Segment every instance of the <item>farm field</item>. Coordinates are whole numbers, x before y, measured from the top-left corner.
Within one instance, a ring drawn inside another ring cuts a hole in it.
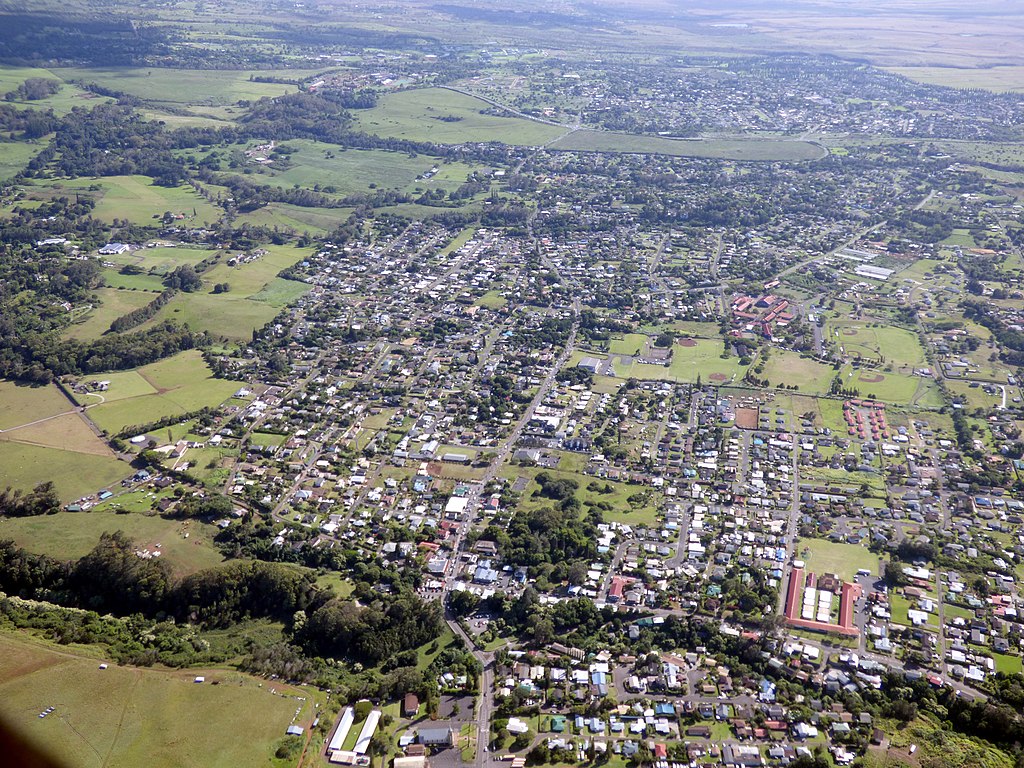
[[[564,133],[565,129],[515,117],[480,114],[492,108],[488,103],[470,96],[439,88],[425,88],[392,93],[382,96],[374,108],[357,112],[354,128],[380,136],[444,143],[495,141],[511,144],[533,146],[547,143]]]
[[[60,498],[65,501],[71,501],[83,495],[117,483],[131,473],[131,468],[111,455],[65,450],[0,439],[0,476],[2,485],[28,490],[41,482],[53,481]]]
[[[66,80],[75,79],[97,84],[110,89],[127,93],[144,100],[186,104],[223,105],[236,103],[241,100],[255,100],[265,96],[276,96],[297,91],[296,86],[286,84],[250,82],[250,75],[273,75],[273,72],[253,72],[234,70],[196,70],[124,67],[120,68],[53,68],[52,73]],[[288,78],[297,79],[311,75],[316,72],[295,70],[286,73]]]
[[[67,560],[78,559],[92,550],[103,533],[110,533],[120,530],[133,539],[139,547],[152,550],[159,544],[163,560],[168,563],[177,574],[184,575],[215,566],[223,561],[223,557],[213,544],[214,527],[192,520],[174,520],[139,512],[119,514],[115,511],[111,500],[96,508],[83,512],[60,512],[42,517],[9,518],[0,521],[0,537],[14,540],[17,545],[33,552]],[[55,530],[60,530],[61,536],[53,536]],[[99,485],[89,491],[99,490]]]
[[[273,745],[290,723],[302,690],[282,684],[261,687],[257,679],[231,671],[194,669],[174,671],[115,666],[99,669],[99,660],[33,639],[0,634],[0,709],[6,722],[38,747],[59,757],[64,765],[83,768],[149,765],[154,766],[271,766]],[[37,715],[49,705],[57,709],[42,719]],[[192,681],[199,674],[208,681],[200,686]]]
[[[868,569],[872,575],[878,575],[879,557],[863,546],[852,544],[833,543],[819,539],[799,539],[795,550],[806,561],[806,569],[820,575],[824,573],[833,573],[846,581],[853,581],[858,569]]]
[[[36,387],[20,386],[10,381],[0,380],[0,430],[4,430],[36,420],[71,411],[74,407],[55,385]]]
[[[171,416],[222,403],[240,386],[238,382],[214,378],[199,351],[191,350],[132,371],[98,375],[88,380],[103,379],[111,382],[106,392],[87,395],[80,398],[83,404],[96,403],[101,396],[104,401],[89,408],[89,416],[103,429],[113,434],[130,425],[146,424],[167,416]]]
[[[134,310],[143,307],[155,298],[147,292],[124,290],[113,288],[103,288],[95,290],[101,300],[100,304],[91,310],[78,322],[73,323],[65,332],[65,337],[81,340],[92,340],[98,338],[108,331],[111,324],[114,320]]]
[[[1000,92],[1024,92],[1024,66],[1015,66],[1007,65],[982,68],[962,67],[930,67],[926,66],[886,67],[888,71],[922,83],[957,88],[979,88]]]
[[[579,130],[556,140],[549,147],[554,150],[649,154],[756,161],[790,161],[819,159],[827,155],[827,150],[816,144],[807,141],[763,139],[708,139],[690,140],[626,134],[589,130]]]
[[[773,349],[765,365],[764,372],[758,376],[767,380],[772,387],[796,385],[800,391],[815,394],[823,394],[827,392],[835,374],[832,367],[792,351]]]

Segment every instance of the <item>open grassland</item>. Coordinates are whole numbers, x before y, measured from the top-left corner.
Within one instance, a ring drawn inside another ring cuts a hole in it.
[[[819,539],[799,539],[795,551],[806,561],[806,569],[820,575],[826,573],[836,574],[845,581],[853,581],[857,571],[861,569],[868,569],[874,577],[879,575],[879,557],[864,547],[856,544],[834,543]]]
[[[657,154],[677,156],[728,159],[755,161],[791,161],[820,159],[827,155],[827,150],[816,144],[806,141],[751,138],[747,139],[673,139],[655,136],[645,136],[579,129],[553,142],[549,148],[556,150],[619,153]]]
[[[939,408],[944,404],[941,393],[933,380],[928,378],[867,369],[857,369],[847,366],[841,373],[845,388],[857,389],[861,396],[875,398],[888,403],[926,408]]]
[[[132,371],[100,375],[95,378],[111,381],[108,391],[80,397],[84,404],[96,403],[101,396],[104,402],[89,408],[89,415],[97,425],[111,433],[115,433],[127,426],[149,423],[166,416],[171,416],[222,403],[239,387],[239,382],[214,378],[199,351],[191,350]]]
[[[760,377],[768,380],[771,387],[796,385],[800,391],[815,394],[823,394],[827,392],[835,374],[832,367],[792,351],[774,349],[765,364],[764,370]]]
[[[65,80],[79,80],[130,94],[144,100],[185,104],[223,105],[236,103],[241,100],[254,100],[264,97],[272,97],[296,91],[296,86],[285,84],[250,82],[250,75],[273,75],[273,72],[254,72],[231,70],[192,70],[124,67],[120,68],[63,68],[51,70]],[[295,71],[284,75],[290,78],[298,78],[312,73]]]
[[[79,559],[95,547],[103,533],[110,533],[120,530],[133,539],[140,549],[155,550],[160,543],[161,558],[171,566],[176,573],[183,575],[214,566],[223,561],[223,557],[213,544],[214,527],[192,520],[171,520],[155,515],[138,513],[118,514],[112,505],[121,501],[119,497],[104,503],[102,507],[84,512],[61,512],[41,517],[11,518],[0,521],[0,538],[11,539],[27,550],[65,560]],[[134,501],[126,498],[124,505],[128,506]],[[148,505],[149,499],[137,499]]]
[[[55,385],[36,387],[18,386],[14,382],[0,380],[0,431],[72,410],[73,406]]]
[[[70,501],[101,488],[115,484],[132,472],[129,466],[110,455],[100,455],[93,453],[63,450],[4,440],[0,444],[0,484],[27,490],[42,482],[53,481],[61,500]],[[59,538],[52,528],[48,528],[48,535],[52,538]]]
[[[45,147],[44,143],[31,142],[25,141],[20,142],[2,141],[0,145],[0,182],[9,179],[25,169],[29,162]]]
[[[187,670],[171,671],[114,666],[100,670],[97,660],[30,638],[8,634],[0,635],[0,709],[7,724],[66,766],[77,768],[133,766],[270,766],[274,742],[284,734],[303,692],[286,685],[262,686],[257,679],[226,670]],[[38,714],[50,705],[56,708],[48,717],[39,719]],[[192,681],[199,674],[208,681],[200,686]]]
[[[326,234],[344,223],[352,213],[353,208],[308,208],[282,203],[271,203],[254,211],[245,213],[236,218],[236,225],[245,224],[315,234]]]
[[[77,322],[70,326],[65,333],[66,337],[81,340],[90,340],[97,339],[107,331],[114,320],[149,303],[154,297],[147,292],[115,289],[116,288],[103,288],[95,291],[102,301]]]
[[[156,218],[167,212],[184,215],[186,223],[194,225],[217,222],[222,211],[199,195],[190,186],[164,187],[155,185],[147,176],[111,176],[88,183],[100,185],[102,191],[93,214],[95,218],[110,222],[115,218],[151,226]]]
[[[47,419],[22,427],[7,431],[0,435],[0,440],[97,456],[113,458],[113,454],[108,446],[95,434],[78,413],[69,413]]]
[[[306,256],[306,250],[288,246],[266,246],[267,253],[253,261],[230,267],[224,259],[202,275],[207,287],[201,291],[177,294],[152,320],[151,324],[170,318],[186,323],[195,330],[206,330],[220,337],[237,340],[249,338],[253,330],[261,327],[276,316],[280,310],[310,290],[308,284],[276,277],[281,270],[294,264]],[[209,293],[209,286],[218,283],[227,283],[230,287],[229,292],[217,294]]]
[[[29,78],[39,78],[60,82],[61,87],[58,92],[43,99],[23,101],[17,100],[6,102],[19,109],[30,109],[51,110],[58,115],[64,115],[77,106],[89,108],[97,104],[111,101],[111,99],[99,96],[70,83],[63,82],[59,76],[45,69],[26,67],[6,67],[0,67],[0,97],[15,89]]]
[[[355,128],[375,135],[449,144],[467,142],[495,141],[508,144],[533,146],[544,144],[564,133],[564,129],[516,117],[480,114],[493,108],[484,101],[445,89],[425,88],[392,93],[382,96],[374,108],[356,112]]]
[[[164,288],[161,277],[156,275],[141,274],[137,275],[121,274],[118,269],[108,268],[103,271],[104,284],[108,287],[129,290],[153,292],[161,292]],[[150,295],[149,300],[155,298]]]
[[[221,253],[210,249],[181,247],[162,247],[142,248],[125,253],[105,257],[112,263],[122,265],[130,265],[143,270],[147,273],[153,273],[161,275],[167,274],[179,266],[188,265],[194,266],[205,259],[217,257]]]
[[[843,347],[847,356],[878,360],[891,364],[901,369],[908,369],[925,365],[925,354],[917,335],[911,331],[889,325],[840,320],[833,320],[827,324],[827,337],[832,343]]]

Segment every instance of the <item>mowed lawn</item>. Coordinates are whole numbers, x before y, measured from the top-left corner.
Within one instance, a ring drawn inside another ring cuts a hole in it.
[[[488,102],[441,88],[424,88],[384,94],[373,109],[355,111],[355,129],[380,136],[400,138],[449,144],[454,143],[495,141],[508,144],[534,146],[544,144],[565,133],[566,129],[506,115],[500,116],[480,113],[492,109]]]
[[[0,712],[9,726],[69,768],[132,768],[143,765],[159,768],[166,766],[206,768],[272,765],[272,748],[291,721],[301,690],[280,683],[262,687],[256,678],[225,670],[188,670],[170,671],[116,666],[100,669],[98,660],[12,634],[0,634]],[[49,705],[56,709],[44,719],[37,716]],[[199,685],[192,681],[199,674],[208,682]]]
[[[814,394],[823,394],[827,392],[836,373],[830,366],[788,350],[772,349],[763,371],[760,377],[767,379],[772,387],[796,385],[799,391]]]
[[[17,545],[35,553],[44,554],[63,560],[76,560],[87,554],[95,547],[103,533],[122,531],[134,540],[139,547],[154,550],[159,543],[163,558],[178,575],[185,575],[220,564],[224,559],[213,543],[215,527],[192,520],[171,520],[155,515],[139,513],[119,514],[112,510],[111,502],[107,502],[102,508],[81,512],[60,512],[49,516],[0,519],[0,538],[13,540]],[[100,490],[97,486],[90,491]]]
[[[916,333],[897,327],[845,321],[831,321],[826,328],[832,343],[843,347],[847,355],[853,357],[857,355],[870,359],[882,358],[885,363],[890,363],[900,369],[907,369],[925,365],[925,352]]]
[[[677,341],[672,350],[672,358],[667,366],[634,362],[624,362],[623,358],[615,357],[613,365],[616,377],[646,380],[661,380],[679,382],[695,382],[699,376],[705,384],[723,384],[741,378],[745,369],[736,357],[722,358],[723,342],[719,340],[703,339],[688,339]]]
[[[862,397],[873,397],[885,402],[901,405],[914,405],[925,408],[940,408],[943,403],[941,395],[934,381],[925,377],[913,376],[866,369],[856,369],[848,366],[842,370],[842,379],[845,386],[857,389]]]
[[[232,267],[224,260],[203,274],[204,289],[193,293],[179,293],[160,311],[150,324],[154,324],[169,318],[186,323],[194,330],[206,330],[219,337],[237,340],[250,338],[253,330],[261,327],[275,317],[281,309],[295,301],[311,288],[306,283],[278,278],[277,273],[306,257],[307,250],[289,246],[266,246],[267,253],[254,261]],[[211,286],[217,283],[226,283],[231,287],[227,293],[211,294]]]
[[[103,374],[88,377],[88,381],[101,380],[110,381],[108,391],[81,396],[82,404],[99,403],[87,409],[89,416],[98,426],[113,435],[128,426],[146,424],[162,418],[218,405],[231,396],[240,386],[239,382],[214,378],[198,350],[190,350],[132,371]]]
[[[805,560],[807,570],[819,575],[826,573],[832,573],[847,581],[853,581],[858,570],[867,568],[873,576],[878,576],[879,558],[865,547],[853,544],[834,543],[819,539],[799,539],[796,549],[797,555]],[[805,557],[805,550],[809,550]]]

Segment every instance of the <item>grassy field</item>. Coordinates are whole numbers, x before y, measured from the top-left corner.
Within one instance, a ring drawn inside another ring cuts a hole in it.
[[[14,382],[0,380],[0,431],[28,423],[33,420],[45,418],[72,410],[73,406],[63,394],[53,385],[38,387],[18,386]]]
[[[820,159],[828,154],[826,149],[808,141],[763,139],[711,139],[689,140],[672,139],[655,136],[644,136],[589,130],[579,130],[560,138],[552,143],[550,148],[556,150],[620,153],[657,154],[677,156],[728,159],[755,161],[794,161]]]
[[[0,182],[9,179],[26,168],[29,162],[44,148],[46,144],[29,142],[16,142],[0,141]]]
[[[768,380],[771,386],[788,385],[797,385],[800,391],[815,394],[825,394],[835,374],[831,366],[824,364],[791,351],[774,349],[765,365],[764,371],[760,376]]]
[[[113,288],[101,288],[96,291],[102,301],[80,320],[71,325],[65,333],[65,337],[83,340],[94,340],[107,332],[112,321],[134,310],[143,307],[155,297],[147,292],[124,290]]]
[[[661,380],[681,382],[695,382],[699,375],[704,383],[713,383],[722,384],[741,378],[745,369],[736,357],[721,358],[723,347],[722,341],[706,339],[692,339],[693,346],[686,346],[677,342],[674,346],[671,360],[668,366],[631,362],[624,362],[622,358],[613,357],[615,375],[620,378],[633,378],[645,380]]]
[[[888,71],[926,84],[946,86],[956,88],[979,88],[1000,92],[1024,92],[1024,66],[999,66],[983,68],[961,67],[941,67],[914,66],[910,67],[887,67]]]
[[[109,222],[115,218],[128,220],[137,224],[152,225],[155,217],[159,217],[168,211],[186,216],[185,222],[196,225],[207,223],[212,224],[219,220],[222,211],[199,195],[190,187],[186,185],[171,188],[154,185],[147,176],[112,176],[97,180],[89,180],[87,186],[96,183],[103,189],[93,213],[94,218]]]
[[[23,636],[0,634],[0,709],[7,724],[66,765],[75,768],[150,766],[271,766],[273,745],[290,723],[302,690],[278,683],[270,687],[251,677],[224,670],[191,670],[171,671],[114,666],[100,670],[97,660]],[[42,719],[37,715],[49,705],[57,709]],[[199,685],[192,681],[198,674],[206,677],[207,683]]]
[[[16,488],[29,489],[44,481],[53,481],[62,500],[70,501],[83,495],[117,483],[132,472],[129,466],[113,457],[44,447],[4,440],[0,442],[0,484]]]
[[[396,92],[382,96],[374,109],[356,111],[355,128],[375,135],[443,143],[481,142],[494,141],[510,144],[535,146],[547,143],[564,133],[564,129],[516,117],[488,115],[480,113],[491,108],[489,104],[476,98],[440,88],[427,88]]]
[[[100,427],[113,434],[127,426],[148,423],[161,418],[220,404],[239,387],[240,383],[214,378],[199,351],[192,350],[132,371],[105,374],[97,377],[111,382],[108,391],[101,394],[81,397],[84,404],[96,403],[100,395],[105,401],[90,408],[89,415]]]
[[[265,96],[272,97],[296,91],[296,86],[284,84],[249,82],[250,74],[273,75],[273,72],[254,73],[234,70],[194,70],[126,67],[122,68],[69,68],[53,69],[53,73],[66,80],[76,79],[133,95],[145,100],[175,103],[217,105],[234,104],[241,100],[255,100]],[[298,78],[313,72],[287,72],[289,78]]]
[[[893,326],[846,321],[832,321],[828,323],[826,335],[829,341],[843,347],[848,356],[858,356],[871,359],[883,358],[885,363],[890,363],[906,373],[911,368],[925,365],[925,354],[917,335],[911,331]]]
[[[140,547],[153,550],[156,544],[161,544],[162,557],[178,574],[183,575],[215,566],[223,561],[223,557],[213,544],[214,527],[194,521],[171,520],[155,515],[137,513],[119,514],[111,510],[111,499],[101,507],[84,512],[65,512],[39,517],[13,518],[0,520],[0,537],[14,540],[16,544],[30,551],[66,560],[79,559],[94,548],[102,534],[121,530],[131,537]]]
[[[282,308],[293,302],[309,290],[309,286],[301,282],[281,279],[275,276],[283,269],[293,265],[308,254],[305,250],[289,246],[266,246],[267,253],[254,261],[231,267],[223,260],[202,275],[207,286],[217,283],[228,283],[230,291],[214,295],[206,290],[190,293],[180,293],[160,310],[150,324],[154,324],[170,318],[186,323],[195,330],[207,330],[218,336],[237,340],[248,339],[253,331],[275,317]]]
[[[799,539],[796,549],[799,556],[805,559],[807,569],[817,574],[832,573],[847,581],[852,581],[858,569],[868,569],[872,575],[879,575],[879,557],[860,545],[835,543],[817,539]]]
[[[121,265],[131,265],[146,271],[161,275],[168,273],[180,266],[187,265],[195,265],[205,259],[215,257],[221,253],[210,249],[179,247],[157,247],[139,249],[127,253],[110,256],[107,260],[113,263]]]
[[[237,216],[236,223],[241,224],[245,223],[257,226],[287,230],[291,229],[297,232],[309,232],[313,234],[324,234],[336,228],[348,219],[354,209],[348,208],[307,208],[281,203],[272,203],[253,211]]]

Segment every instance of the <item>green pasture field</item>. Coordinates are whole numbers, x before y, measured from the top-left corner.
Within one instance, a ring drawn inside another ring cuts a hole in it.
[[[249,434],[249,440],[253,445],[262,447],[269,446],[273,446],[278,447],[284,443],[287,438],[285,435],[255,431]]]
[[[935,147],[940,150],[960,159],[993,164],[997,166],[1005,165],[1017,168],[1024,164],[1024,145],[1008,142],[952,141],[935,141]]]
[[[196,70],[124,67],[120,68],[66,68],[52,69],[53,73],[66,80],[75,79],[127,93],[147,101],[187,104],[219,105],[234,104],[242,100],[256,100],[263,97],[273,97],[297,91],[296,86],[284,84],[249,82],[250,75],[274,75],[274,72],[255,72],[232,70]],[[311,71],[276,73],[296,80],[315,73]]]
[[[271,203],[254,211],[239,215],[236,219],[236,224],[247,224],[258,226],[318,234],[326,234],[344,223],[352,213],[353,208],[308,208],[281,203]]]
[[[677,341],[673,348],[673,353],[669,366],[638,363],[623,363],[620,358],[615,358],[613,365],[616,377],[621,378],[633,378],[645,380],[662,380],[680,382],[695,382],[699,375],[705,384],[715,383],[722,384],[740,379],[745,369],[736,357],[720,358],[724,344],[719,340],[694,339],[696,346],[690,347],[684,346]]]
[[[194,520],[172,520],[155,515],[136,512],[118,515],[112,504],[121,503],[127,508],[133,503],[131,499],[116,496],[99,507],[83,512],[62,512],[41,517],[11,518],[0,521],[0,537],[14,540],[17,545],[33,552],[65,560],[76,560],[94,549],[102,534],[120,530],[132,538],[139,547],[154,550],[156,544],[160,544],[161,557],[181,576],[215,566],[223,561],[223,557],[213,544],[214,527]],[[88,491],[94,493],[100,488],[94,485]],[[142,498],[147,509],[151,500]],[[134,491],[131,496],[146,496]]]
[[[108,287],[133,291],[153,292],[160,293],[164,288],[160,276],[143,274],[137,275],[125,275],[120,273],[118,269],[108,268],[103,271],[104,284]],[[152,300],[155,296],[149,296],[147,300]]]
[[[11,178],[24,170],[32,159],[45,148],[46,144],[26,141],[20,142],[0,141],[0,182]]]
[[[113,100],[86,91],[75,85],[65,82],[51,71],[46,69],[22,67],[0,67],[0,97],[15,89],[29,78],[39,78],[61,82],[61,89],[55,94],[44,99],[27,101],[14,101],[6,102],[19,109],[53,110],[56,115],[66,115],[73,107],[80,106],[88,109],[97,104],[109,102]]]
[[[849,582],[853,581],[858,570],[863,569],[869,570],[873,576],[879,575],[879,557],[861,545],[834,543],[819,539],[799,539],[795,551],[806,561],[806,569],[820,575],[824,573],[832,573]],[[804,550],[809,550],[805,557]]]
[[[495,310],[499,310],[503,308],[508,304],[507,299],[504,298],[498,290],[491,290],[479,297],[474,303],[484,308]]]
[[[847,355],[859,354],[865,358],[877,359],[880,355],[886,363],[890,363],[899,368],[910,368],[919,367],[925,364],[925,354],[917,334],[905,329],[893,326],[867,323],[843,320],[830,320],[826,327],[826,337],[834,344],[843,346]]]
[[[0,380],[0,430],[4,430],[40,419],[71,411],[74,407],[55,385],[36,387],[22,386],[10,381]]]
[[[255,678],[222,669],[159,670],[116,666],[100,669],[98,659],[24,635],[0,634],[0,708],[6,724],[68,768],[127,768],[141,765],[215,768],[240,765],[271,766],[275,742],[282,737],[297,707],[296,696],[310,696],[303,690],[278,682],[271,686]],[[37,715],[50,705],[57,709],[43,719]],[[199,674],[207,679],[203,685],[192,682]]]
[[[223,257],[223,252],[208,249],[198,248],[176,247],[164,247],[142,248],[125,253],[104,257],[111,263],[122,265],[131,265],[139,268],[148,273],[164,275],[183,265],[195,265],[204,260],[210,258]]]
[[[204,128],[221,128],[230,125],[227,121],[213,117],[196,114],[175,114],[154,109],[143,108],[138,111],[145,120],[162,123],[170,129],[191,127]]]
[[[941,393],[933,380],[923,377],[911,376],[867,369],[854,370],[850,365],[842,370],[842,380],[846,386],[856,388],[862,397],[874,396],[884,402],[902,405],[913,405],[924,408],[940,408],[943,404]],[[881,381],[874,380],[881,377]]]
[[[356,111],[354,128],[374,135],[450,144],[455,143],[496,141],[508,144],[533,146],[545,144],[564,133],[565,129],[515,117],[487,115],[480,112],[491,108],[487,102],[442,88],[424,88],[384,94],[373,109]],[[440,118],[458,118],[450,123]]]
[[[155,185],[150,177],[135,175],[131,176],[110,176],[97,179],[53,180],[37,182],[35,186],[66,195],[82,194],[94,197],[97,201],[92,217],[109,223],[116,219],[127,220],[134,224],[154,226],[158,218],[168,211],[186,216],[181,223],[199,225],[204,223],[213,224],[219,220],[223,211],[207,201],[186,185],[171,188]]]
[[[825,485],[850,489],[858,493],[862,485],[867,486],[869,495],[884,499],[886,492],[884,477],[877,473],[853,471],[849,472],[843,469],[834,469],[823,467],[809,467],[801,469],[801,479],[820,485]]]
[[[524,467],[510,466],[502,470],[502,475],[513,482],[517,477],[529,477],[530,481],[520,500],[520,508],[531,509],[557,504],[549,498],[532,495],[539,487],[534,478],[543,471],[555,478],[575,480],[579,485],[576,496],[584,507],[589,502],[607,502],[614,508],[610,511],[600,510],[606,522],[618,522],[634,526],[646,525],[651,528],[656,524],[662,496],[661,492],[646,486],[634,485],[603,479],[565,470],[551,470],[538,467]],[[635,508],[627,502],[628,497],[638,494],[647,494],[645,503]],[[607,484],[612,490],[611,494],[586,490],[591,481],[602,487]]]
[[[241,384],[237,382],[214,378],[198,350],[190,350],[132,371],[97,375],[88,379],[110,380],[109,391],[81,397],[82,403],[95,403],[100,396],[104,401],[89,408],[89,416],[102,429],[114,434],[127,426],[149,423],[164,417],[196,410],[205,406],[215,406],[228,399]]]
[[[803,357],[798,353],[786,350],[773,349],[765,365],[764,372],[758,377],[767,379],[771,386],[788,385],[797,385],[800,391],[815,394],[826,394],[836,373],[830,366],[808,357]]]
[[[302,282],[283,279],[275,276],[283,269],[293,265],[307,255],[307,250],[289,246],[271,246],[265,246],[267,253],[251,262],[229,266],[225,258],[203,274],[204,289],[193,293],[179,293],[160,310],[150,325],[172,318],[188,324],[193,330],[207,330],[216,335],[231,339],[245,339],[250,337],[253,330],[261,327],[276,316],[279,311],[309,290],[309,286]],[[227,293],[214,294],[209,291],[215,283],[227,283],[230,287]]]
[[[53,481],[61,499],[69,502],[84,495],[114,484],[131,474],[131,468],[109,454],[105,456],[74,451],[69,451],[4,440],[0,442],[0,485],[28,490],[42,482]],[[54,532],[51,528],[48,536],[54,537]],[[21,518],[39,520],[45,518]]]
[[[946,385],[952,395],[960,395],[966,399],[966,407],[971,410],[978,408],[988,409],[1002,405],[1002,394],[989,395],[985,393],[981,386],[971,387],[967,380],[946,379]],[[1015,395],[1019,392],[1009,387],[1007,405],[1011,405],[1010,396]]]
[[[101,303],[93,308],[82,320],[71,325],[65,332],[65,337],[82,340],[92,340],[98,338],[108,331],[111,323],[116,319],[136,309],[143,307],[155,298],[147,292],[124,290],[113,288],[102,288],[95,291],[100,297]]]
[[[13,429],[0,434],[0,440],[103,457],[115,457],[111,450],[92,430],[78,413],[67,413],[39,421],[29,425]]]
[[[759,161],[796,161],[820,159],[829,153],[823,147],[807,141],[766,139],[762,138],[740,139],[673,139],[655,136],[645,136],[590,130],[579,130],[566,135],[553,142],[549,148],[553,150],[618,153],[657,154],[677,156]]]

